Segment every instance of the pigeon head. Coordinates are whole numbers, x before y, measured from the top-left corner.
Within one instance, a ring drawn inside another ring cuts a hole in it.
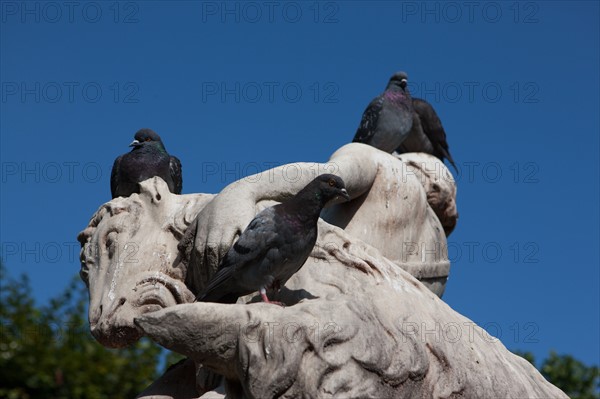
[[[397,88],[406,89],[407,86],[408,76],[405,72],[401,71],[394,73],[390,79],[386,89]]]
[[[323,204],[340,197],[349,200],[350,198],[346,190],[344,182],[340,177],[332,174],[322,174],[315,179],[309,186],[313,186],[316,190],[316,195],[321,199]]]
[[[137,148],[149,145],[157,145],[163,149],[165,148],[160,137],[157,133],[152,130],[147,128],[143,128],[136,132],[134,136],[134,141],[129,146]]]

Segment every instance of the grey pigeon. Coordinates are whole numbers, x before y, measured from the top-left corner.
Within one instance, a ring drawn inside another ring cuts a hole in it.
[[[452,165],[458,173],[458,170],[450,154],[445,132],[440,119],[432,106],[424,100],[417,98],[412,99],[414,109],[413,120],[413,126],[408,136],[396,150],[397,153],[418,152],[423,152],[431,154],[443,161],[445,157]]]
[[[139,193],[138,183],[155,176],[161,177],[167,184],[170,192],[181,195],[182,185],[181,161],[176,157],[168,154],[159,135],[150,129],[141,129],[134,135],[134,141],[129,145],[134,148],[129,152],[118,157],[114,162],[111,175],[111,190],[112,198],[123,196],[127,197],[134,193]]]
[[[368,144],[381,150],[386,152],[391,153],[402,143],[407,136],[413,124],[413,107],[411,97],[407,85],[407,74],[403,72],[397,72],[390,79],[385,91],[380,95],[371,101],[364,112],[360,124],[354,137],[353,142],[358,142]]]
[[[330,201],[338,197],[349,198],[342,179],[332,174],[323,174],[316,178],[291,198],[281,203],[263,210],[253,219],[238,239],[228,251],[217,271],[197,300],[206,302],[235,303],[238,298],[259,290],[264,302],[270,303],[266,293],[267,288],[279,289],[295,273],[302,267],[312,250],[317,238],[317,223],[322,209]]]

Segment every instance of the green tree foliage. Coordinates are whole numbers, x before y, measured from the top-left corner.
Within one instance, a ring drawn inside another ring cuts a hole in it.
[[[0,398],[21,399],[51,398],[62,399],[133,398],[158,376],[156,367],[162,349],[145,339],[127,349],[115,350],[106,349],[96,342],[89,332],[86,312],[87,292],[82,282],[77,278],[73,280],[63,294],[51,300],[47,306],[36,307],[32,298],[30,285],[26,275],[17,280],[9,277],[4,266],[0,262],[0,371]]]
[[[541,373],[547,380],[561,389],[572,399],[600,399],[600,369],[596,366],[589,367],[569,355],[559,355],[552,350],[549,357],[545,359],[540,368]],[[533,354],[529,352],[522,352],[516,351],[515,353],[524,358],[535,366],[535,360]]]

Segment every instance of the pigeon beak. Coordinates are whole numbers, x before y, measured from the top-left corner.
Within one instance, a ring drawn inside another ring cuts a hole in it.
[[[134,140],[129,146],[131,147],[135,147],[140,145],[140,142],[138,140]]]
[[[346,200],[350,200],[350,197],[345,188],[343,188],[339,191],[341,191],[342,195]]]

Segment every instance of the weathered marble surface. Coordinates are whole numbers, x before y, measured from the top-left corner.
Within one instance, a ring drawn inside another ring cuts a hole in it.
[[[234,182],[216,196],[204,194],[172,195],[162,180],[155,178],[142,183],[140,195],[115,199],[101,207],[79,238],[82,244],[82,276],[90,288],[90,326],[95,338],[108,347],[123,347],[145,334],[166,347],[186,355],[190,358],[169,370],[139,396],[151,398],[223,397],[225,388],[229,397],[432,397],[441,398],[464,397],[567,397],[548,382],[528,362],[510,353],[500,342],[446,305],[441,299],[450,267],[445,249],[447,235],[456,225],[455,184],[443,163],[425,154],[403,154],[400,159],[360,144],[349,144],[338,150],[327,164],[291,164]],[[342,176],[353,201],[327,208],[319,225],[319,240],[304,268],[289,280],[276,299],[288,304],[286,308],[254,302],[256,295],[245,296],[235,305],[190,303],[215,270],[227,249],[259,210],[297,191],[316,175],[328,172]],[[215,372],[225,376],[224,386],[206,393],[220,382]]]

